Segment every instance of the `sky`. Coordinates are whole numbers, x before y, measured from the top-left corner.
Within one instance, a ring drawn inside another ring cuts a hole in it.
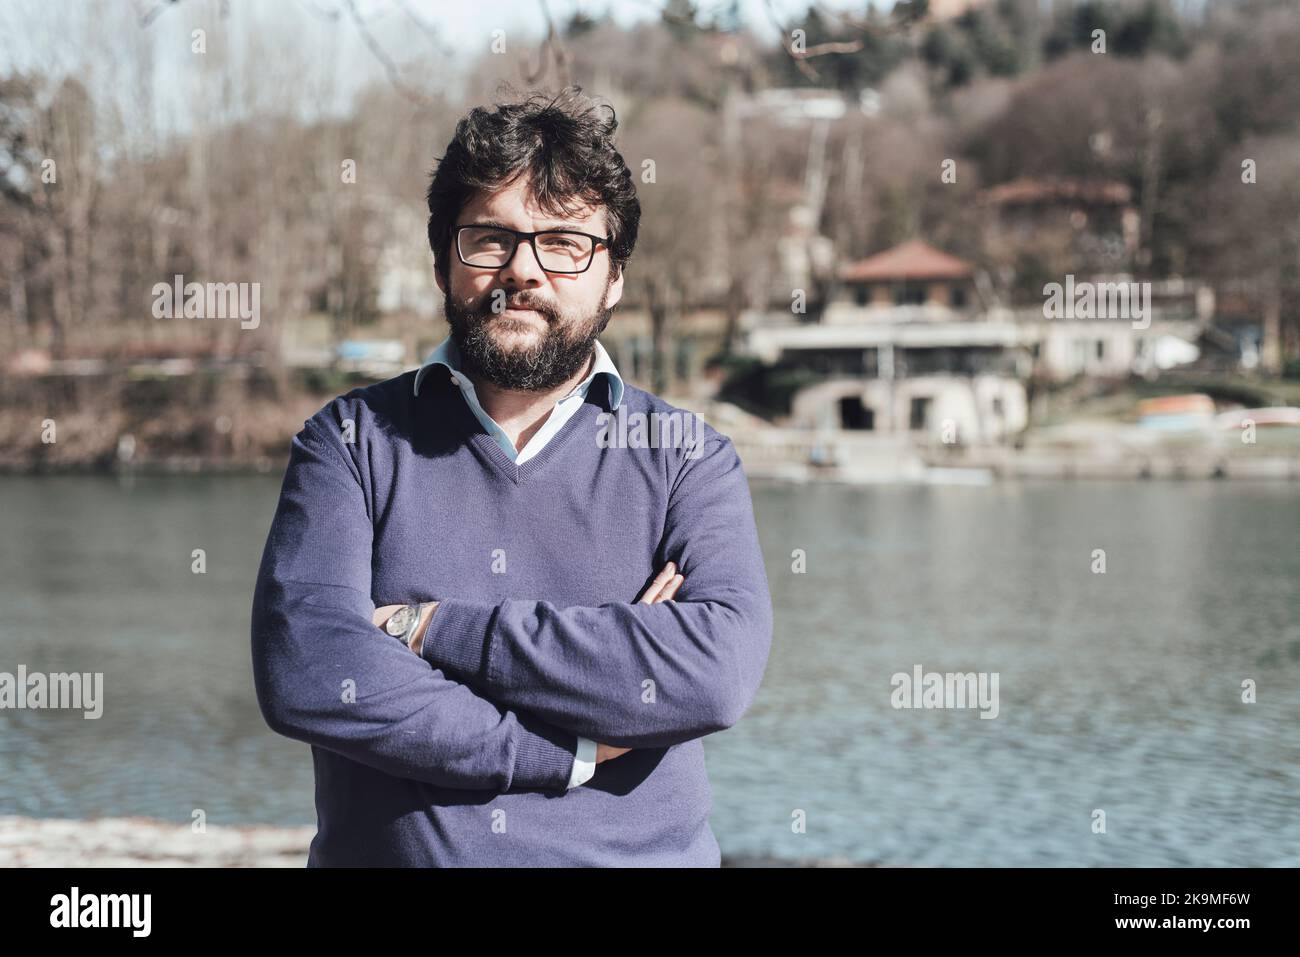
[[[453,41],[472,43],[482,33],[482,24],[493,20],[513,18],[537,37],[544,35],[545,23],[537,0],[485,0],[474,4],[433,2],[428,5],[441,8],[439,22]],[[564,16],[577,9],[594,16],[609,10],[617,22],[628,24],[656,17],[663,4],[654,0],[622,0],[618,2],[587,0],[549,0],[553,15]],[[757,30],[771,29],[766,11],[764,0],[742,0],[739,5],[742,19]],[[793,21],[810,6],[806,0],[771,0],[771,6],[784,22]],[[823,8],[839,11],[862,11],[866,6],[865,0],[832,0],[819,3]],[[698,8],[706,15],[727,6],[726,0],[697,0]]]
[[[454,99],[462,69],[489,47],[494,29],[504,30],[509,41],[535,45],[546,33],[541,0],[352,0],[365,27],[355,24],[344,0],[0,0],[0,77],[18,70],[33,70],[47,76],[77,75],[102,103],[116,106],[120,115],[139,121],[141,63],[153,65],[144,71],[151,77],[153,110],[147,125],[157,131],[183,132],[191,126],[198,103],[211,102],[212,83],[260,83],[258,90],[241,89],[235,101],[268,104],[289,99],[303,116],[347,112],[354,93],[374,82],[385,82],[385,65],[367,45],[367,33],[385,54],[399,62],[418,58],[446,67],[448,94]],[[666,0],[545,0],[556,22],[564,22],[579,10],[595,18],[607,11],[623,25],[657,18]],[[775,36],[771,15],[792,26],[808,8],[808,0],[738,0],[742,21],[760,34]],[[817,0],[823,10],[863,11],[867,0]],[[727,0],[695,0],[705,20],[727,7]],[[193,30],[206,29],[207,55],[197,60],[192,49]],[[259,63],[256,73],[240,69],[253,59]]]
[[[199,22],[217,17],[222,0],[180,0],[171,4],[162,0],[0,0],[0,75],[49,57],[53,49],[66,44],[77,29],[91,23],[99,32],[120,35],[129,27],[163,34],[166,23]],[[353,0],[361,16],[377,35],[388,33],[415,39],[428,24],[452,47],[465,51],[483,49],[493,28],[502,28],[536,41],[546,32],[541,0]],[[347,21],[347,0],[224,0],[234,20],[266,26],[277,24],[308,39],[318,31]],[[578,10],[595,17],[609,11],[619,23],[629,24],[655,18],[666,0],[546,0],[555,19],[562,22]],[[795,21],[809,6],[808,0],[738,0],[742,19],[757,30],[770,30],[769,8],[785,21]],[[862,11],[869,0],[818,0],[818,5],[827,10]],[[726,8],[728,0],[695,0],[704,14]],[[157,7],[159,11],[148,28],[139,28],[138,22]]]

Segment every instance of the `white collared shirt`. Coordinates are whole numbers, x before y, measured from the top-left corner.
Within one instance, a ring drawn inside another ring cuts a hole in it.
[[[595,361],[590,374],[567,395],[559,400],[544,423],[521,450],[517,450],[504,430],[482,409],[473,383],[460,369],[460,353],[450,335],[438,345],[425,361],[414,378],[413,391],[417,397],[422,380],[433,366],[442,365],[448,368],[471,410],[484,428],[516,463],[521,465],[538,453],[584,403],[591,384],[598,374],[606,374],[609,380],[611,410],[617,410],[621,402],[624,384],[611,358],[599,341],[595,342]],[[568,788],[578,787],[592,777],[595,772],[597,744],[592,740],[578,735],[576,754]]]

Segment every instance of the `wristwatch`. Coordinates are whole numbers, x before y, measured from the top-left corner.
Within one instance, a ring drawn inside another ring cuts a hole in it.
[[[419,624],[421,614],[428,602],[424,602],[414,605],[407,604],[400,607],[386,622],[384,628],[387,634],[400,640],[409,648],[415,632]]]

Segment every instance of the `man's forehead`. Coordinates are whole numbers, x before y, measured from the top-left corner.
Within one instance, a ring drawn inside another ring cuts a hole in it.
[[[603,229],[605,218],[605,207],[601,205],[592,206],[576,198],[566,200],[564,204],[574,212],[555,215],[545,211],[537,205],[534,198],[516,184],[493,191],[481,191],[466,205],[460,220],[465,223],[471,217],[475,219],[493,219],[502,223],[517,221],[534,224],[535,229],[570,227],[593,227]]]

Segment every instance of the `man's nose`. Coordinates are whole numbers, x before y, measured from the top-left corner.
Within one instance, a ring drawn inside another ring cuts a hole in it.
[[[511,284],[525,286],[539,286],[545,279],[547,274],[540,264],[531,243],[521,238],[510,260],[500,269],[499,274],[502,281]]]

